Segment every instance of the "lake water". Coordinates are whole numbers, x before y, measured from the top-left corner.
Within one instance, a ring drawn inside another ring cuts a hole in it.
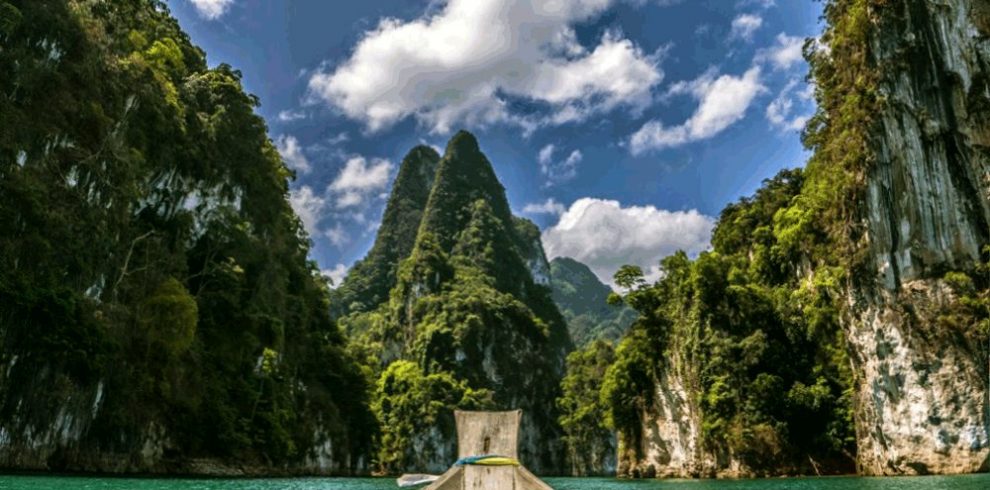
[[[625,480],[590,478],[547,478],[546,482],[557,490],[788,490],[985,490],[990,489],[990,473],[981,475],[877,478],[842,477],[739,480]],[[241,490],[374,490],[398,489],[393,478],[297,478],[275,479],[178,479],[24,476],[0,476],[0,489],[5,490]]]

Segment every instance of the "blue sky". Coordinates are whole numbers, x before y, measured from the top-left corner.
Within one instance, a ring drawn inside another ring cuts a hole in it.
[[[287,163],[297,171],[290,198],[315,243],[311,254],[336,281],[370,248],[398,162],[411,147],[422,142],[442,148],[451,134],[462,127],[475,133],[505,187],[514,212],[534,220],[543,230],[548,256],[567,255],[587,263],[605,281],[620,264],[635,263],[653,271],[658,259],[680,248],[695,253],[706,248],[714,220],[724,205],[750,193],[781,168],[803,165],[806,156],[797,131],[814,107],[800,50],[803,39],[819,35],[821,3],[811,0],[399,0],[332,1],[216,0],[167,0],[170,9],[193,40],[207,52],[209,64],[228,63],[243,72],[245,89],[261,98],[260,112]]]

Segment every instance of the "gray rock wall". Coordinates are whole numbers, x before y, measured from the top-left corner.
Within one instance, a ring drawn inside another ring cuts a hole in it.
[[[856,421],[859,472],[867,474],[959,473],[986,470],[990,451],[990,429],[986,348],[964,333],[940,325],[939,318],[958,300],[942,278],[947,271],[973,270],[990,235],[990,53],[990,4],[982,0],[912,0],[883,6],[871,40],[871,50],[881,74],[879,93],[884,103],[879,128],[871,143],[878,159],[867,174],[866,220],[869,267],[874,276],[849,292],[849,314],[844,320],[853,366],[857,374]]]

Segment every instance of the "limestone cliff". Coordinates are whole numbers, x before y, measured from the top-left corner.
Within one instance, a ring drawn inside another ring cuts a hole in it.
[[[431,161],[435,174],[415,191],[429,195],[415,215],[418,221],[402,223],[384,220],[375,245],[391,237],[403,236],[408,253],[395,253],[383,260],[373,261],[374,247],[364,263],[396,272],[386,301],[377,303],[357,294],[354,301],[377,307],[369,311],[354,309],[340,321],[354,334],[353,349],[363,351],[372,371],[380,371],[374,405],[383,432],[377,461],[382,472],[437,471],[449,466],[455,449],[452,409],[523,409],[519,450],[526,465],[543,474],[564,472],[557,401],[566,357],[572,346],[563,318],[550,298],[549,268],[535,224],[513,216],[501,184],[474,136],[462,130],[452,137],[438,163]],[[390,207],[410,192],[397,181],[390,199]],[[342,288],[362,280],[369,268],[359,277],[348,277]],[[417,161],[406,158],[400,176]]]
[[[640,417],[642,422],[639,448],[629,443],[634,441],[623,440],[620,444],[624,454],[620,455],[619,473],[639,477],[690,477],[711,476],[716,472],[715,458],[710,454],[704,454],[701,442],[701,418],[694,394],[685,387],[685,380],[676,370],[668,369],[661,372],[658,379],[654,403],[646,408]],[[628,435],[622,435],[623,439],[628,439]]]
[[[61,471],[98,473],[185,474],[211,476],[320,475],[367,474],[369,462],[364,455],[353,456],[347,451],[334,446],[334,428],[320,420],[315,421],[313,432],[309,435],[312,445],[303,449],[301,458],[286,465],[273,465],[257,461],[210,455],[184,455],[182,435],[168,425],[167,418],[146,417],[143,427],[114,427],[111,413],[116,395],[103,379],[88,387],[77,386],[62,373],[47,367],[40,370],[24,390],[43,394],[38,398],[22,397],[0,427],[0,468],[22,471]],[[9,378],[17,367],[18,357],[14,355],[6,365],[0,367],[0,378]],[[112,433],[112,437],[94,435],[102,432]]]
[[[351,473],[367,471],[374,422],[368,407],[366,378],[345,350],[345,339],[329,316],[328,283],[309,259],[309,240],[288,199],[292,171],[284,164],[257,111],[258,99],[242,89],[240,72],[225,64],[208,68],[205,53],[192,43],[162,2],[140,0],[113,2],[0,0],[0,241],[0,470],[186,473]]]
[[[867,269],[876,276],[851,289],[844,324],[857,377],[856,418],[859,472],[866,474],[943,473],[986,471],[990,450],[986,336],[970,334],[974,325],[949,326],[941,319],[958,301],[958,295],[943,278],[948,271],[972,272],[981,260],[981,251],[990,241],[990,4],[979,0],[892,2],[875,9],[869,47],[879,78],[878,91],[884,100],[876,130],[870,141],[876,160],[866,174],[866,200],[862,210],[866,228]]]
[[[733,299],[725,319],[711,313],[723,300],[704,296],[712,286],[701,282],[687,298],[664,285],[682,287],[672,271],[652,289],[631,293],[627,300],[683,301],[682,309],[701,307],[686,318],[677,310],[653,320],[648,317],[654,303],[643,302],[646,319],[633,326],[633,334],[652,325],[664,338],[659,348],[635,347],[659,336],[654,333],[617,350],[619,380],[638,384],[628,405],[635,414],[620,432],[620,473],[644,476],[740,475],[845,471],[852,459],[859,473],[873,475],[977,472],[990,470],[990,416],[988,363],[987,268],[990,240],[990,2],[973,0],[911,0],[907,1],[833,0],[826,3],[826,29],[820,42],[807,45],[820,108],[806,129],[805,140],[812,152],[799,193],[779,202],[765,186],[754,200],[731,205],[723,212],[713,238],[714,255],[703,254],[692,266],[692,273],[718,286],[718,261],[736,255],[734,285],[718,292],[734,296],[746,284],[776,288],[782,295],[772,302],[786,332],[791,321],[806,325],[812,344],[797,343],[779,363],[796,363],[820,346],[810,373],[835,372],[814,384],[834,408],[830,424],[819,435],[854,430],[854,436],[828,437],[834,450],[826,454],[814,452],[817,445],[802,448],[795,431],[775,432],[775,423],[799,428],[801,421],[774,414],[773,407],[733,393],[734,379],[748,368],[745,355],[730,364],[737,372],[708,362],[714,356],[726,356],[734,330],[761,317],[745,320],[748,304]],[[777,404],[800,406],[811,378],[799,377],[789,390],[761,374],[743,383],[745,394],[776,386],[762,395]],[[639,355],[660,359],[651,371],[638,370],[634,362]],[[747,338],[735,345],[743,351],[759,343]],[[744,280],[744,267],[757,274]],[[725,332],[711,337],[710,331],[728,327]],[[760,327],[772,340],[772,329]],[[806,451],[806,462],[794,457]]]

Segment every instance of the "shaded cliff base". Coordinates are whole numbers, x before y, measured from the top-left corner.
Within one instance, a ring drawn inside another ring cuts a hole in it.
[[[317,466],[297,465],[282,467],[242,463],[216,458],[166,458],[154,461],[142,461],[139,455],[119,453],[107,453],[83,455],[73,452],[59,450],[39,459],[38,454],[18,453],[12,456],[11,451],[0,452],[0,473],[11,474],[38,475],[43,474],[49,476],[56,474],[87,476],[151,477],[236,478],[331,476],[372,476],[367,470],[350,471],[337,468],[321,468]]]

